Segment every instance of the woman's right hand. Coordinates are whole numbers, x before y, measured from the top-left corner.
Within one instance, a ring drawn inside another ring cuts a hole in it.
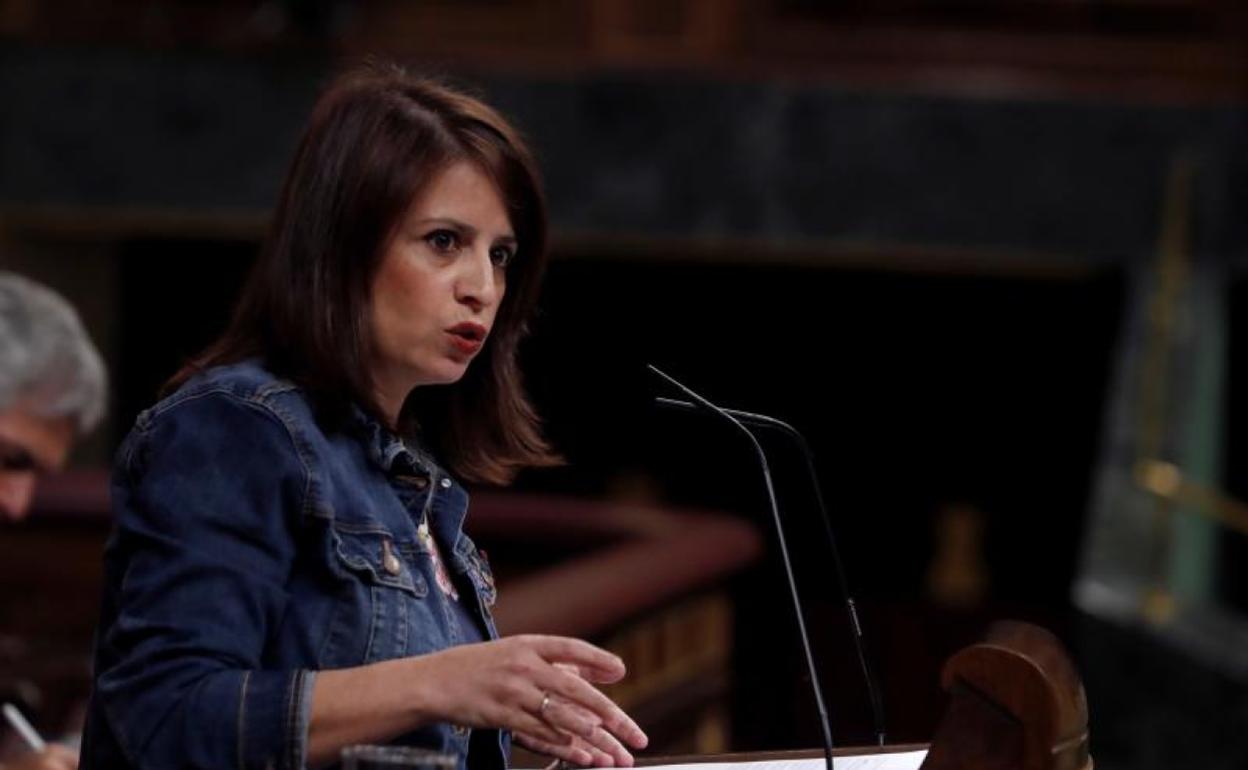
[[[644,749],[648,739],[632,719],[593,685],[617,681],[624,676],[625,666],[617,656],[581,640],[566,637],[523,635],[477,644],[458,646],[418,659],[428,668],[413,681],[422,689],[421,701],[430,705],[439,720],[476,727],[501,727],[511,730],[520,741],[532,749],[582,765],[630,766],[634,763],[629,749]]]

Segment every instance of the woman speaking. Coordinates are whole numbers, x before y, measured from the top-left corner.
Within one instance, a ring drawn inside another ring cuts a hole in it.
[[[535,750],[578,764],[627,766],[647,739],[633,721],[593,685],[622,678],[625,667],[616,656],[577,639],[535,636],[498,638],[490,613],[496,595],[488,564],[461,528],[469,508],[462,482],[506,483],[519,468],[555,463],[521,383],[515,356],[538,291],[546,256],[546,210],[532,157],[509,124],[481,101],[389,66],[370,66],[339,77],[319,99],[286,179],[266,243],[224,336],[173,378],[163,400],[140,415],[118,454],[112,489],[117,528],[107,550],[104,597],[82,761],[85,768],[298,768],[330,764],[349,743],[384,742],[432,748],[458,755],[461,767],[500,768],[507,764],[510,735]]]

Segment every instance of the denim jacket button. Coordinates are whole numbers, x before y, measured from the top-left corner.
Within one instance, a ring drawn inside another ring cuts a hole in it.
[[[388,574],[392,576],[397,576],[401,571],[401,563],[394,553],[390,540],[383,540],[383,567]]]
[[[440,482],[440,486],[445,489],[449,489],[452,485],[452,482],[450,478],[443,478]]]

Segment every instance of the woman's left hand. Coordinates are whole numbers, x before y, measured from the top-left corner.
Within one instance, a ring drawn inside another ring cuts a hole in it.
[[[344,744],[388,740],[419,725],[441,722],[475,728],[499,728],[511,731],[523,745],[578,765],[631,766],[634,760],[628,748],[642,749],[648,738],[633,720],[594,685],[622,679],[626,670],[619,657],[579,639],[536,635],[521,635],[486,642],[456,646],[428,654],[380,662],[360,667],[317,672],[310,719],[308,750],[309,764],[332,761]]]
[[[520,731],[513,732],[513,737],[530,750],[577,764],[599,767],[613,767],[616,763],[614,758],[622,752],[627,756],[627,751],[614,736],[605,730],[599,728],[594,730],[593,742],[581,736],[573,735],[570,743],[557,745]],[[616,681],[616,677],[595,676],[591,670],[586,670],[574,664],[555,662],[554,666],[595,684],[604,684]],[[567,709],[571,713],[576,713],[576,721],[601,722],[592,713],[552,696],[547,712],[553,709]],[[584,761],[587,756],[589,761]]]
[[[616,763],[614,758],[624,752],[627,756],[627,751],[613,735],[599,727],[594,732],[592,741],[574,734],[570,743],[556,745],[520,731],[513,732],[513,737],[530,750],[577,764],[599,767],[613,767]],[[599,724],[599,719],[591,713],[552,695],[544,715],[554,716],[552,709],[566,710],[570,714],[575,714],[575,719],[566,721],[588,721]],[[614,676],[608,677],[594,676],[592,672],[570,663],[555,663],[554,666],[595,684],[610,683],[617,680]]]

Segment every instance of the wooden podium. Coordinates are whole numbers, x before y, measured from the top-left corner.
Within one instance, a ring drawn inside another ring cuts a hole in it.
[[[950,658],[943,669],[942,683],[952,700],[929,748],[923,770],[1091,770],[1086,696],[1079,676],[1058,639],[1039,627],[1019,622],[1002,622],[992,625],[984,641],[965,648]]]
[[[928,749],[919,770],[1091,770],[1086,697],[1080,680],[1060,641],[1042,628],[1019,622],[1000,622],[990,628],[984,641],[963,649],[948,660],[942,672],[942,684],[950,696],[950,705],[930,745],[835,749],[833,754],[842,758]],[[749,763],[782,760],[823,759],[823,750],[805,750],[672,758],[644,758],[637,763],[642,766],[713,763]]]

